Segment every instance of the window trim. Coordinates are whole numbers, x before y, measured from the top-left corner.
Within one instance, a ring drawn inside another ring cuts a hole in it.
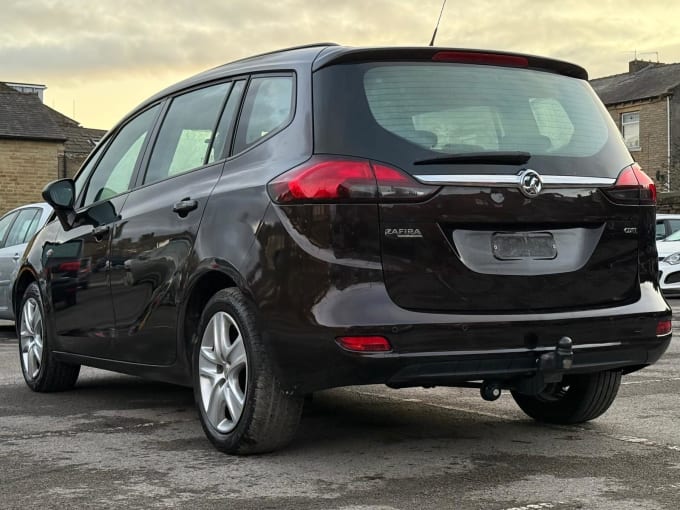
[[[636,110],[634,111],[620,112],[620,118],[621,132],[626,148],[630,151],[640,151],[642,150],[640,142],[640,110]],[[638,128],[638,145],[634,147],[629,146],[626,141],[625,134],[625,126],[634,125],[632,124],[637,124]],[[629,114],[637,114],[637,121],[631,122],[624,122],[624,116]]]
[[[265,71],[258,73],[251,73],[241,98],[241,102],[238,113],[232,136],[228,160],[232,159],[248,152],[286,129],[291,125],[297,114],[298,97],[298,78],[295,70],[277,70],[275,71]],[[259,139],[239,152],[235,152],[236,138],[240,124],[244,114],[244,106],[253,79],[264,78],[269,77],[291,77],[293,80],[291,103],[291,111],[287,120],[280,127],[264,136]]]

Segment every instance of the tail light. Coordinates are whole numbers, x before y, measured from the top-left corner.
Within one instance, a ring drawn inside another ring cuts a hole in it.
[[[400,170],[386,165],[365,160],[315,157],[304,164],[287,172],[271,181],[268,185],[269,194],[274,201],[281,204],[331,202],[394,202],[423,200],[436,192],[440,188],[422,184]]]
[[[606,190],[606,194],[614,201],[618,203],[644,205],[652,205],[656,204],[656,188],[652,179],[644,173],[639,165],[636,163],[623,169],[617,179],[613,187]]]

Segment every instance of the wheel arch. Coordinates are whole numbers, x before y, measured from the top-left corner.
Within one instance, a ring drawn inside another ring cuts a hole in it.
[[[16,320],[19,316],[19,310],[21,306],[21,299],[29,285],[34,282],[38,282],[38,277],[30,267],[24,267],[18,273],[11,292],[12,306],[16,325]]]
[[[187,374],[191,374],[191,355],[193,343],[198,339],[196,334],[202,312],[209,300],[219,291],[226,288],[236,287],[247,296],[253,298],[245,280],[235,268],[225,260],[211,259],[200,264],[188,280],[179,319],[179,353],[188,369]]]

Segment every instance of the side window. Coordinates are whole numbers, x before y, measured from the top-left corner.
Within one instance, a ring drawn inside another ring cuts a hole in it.
[[[235,120],[243,91],[245,85],[245,81],[236,81],[233,86],[216,130],[213,145],[209,154],[208,163],[218,160],[228,155],[228,148],[224,147],[231,138],[230,133]]]
[[[161,127],[150,159],[144,183],[155,182],[174,175],[180,174],[204,165],[212,139],[213,133],[226,95],[231,87],[231,83],[224,83],[184,94],[174,98]]]
[[[5,243],[5,247],[20,245],[24,243],[29,230],[33,224],[36,215],[40,216],[40,209],[34,208],[30,208],[21,210],[18,215],[7,236]]]
[[[84,167],[79,171],[74,181],[75,187],[75,203],[79,205],[81,194],[89,178],[96,163],[101,155],[100,153],[105,150],[105,146],[99,146],[94,149],[98,152],[92,156]]]
[[[292,116],[294,101],[294,78],[290,76],[267,76],[252,78],[248,89],[236,134],[234,152],[237,153],[249,147],[261,139],[284,127]]]
[[[680,230],[680,220],[674,219],[672,219],[668,221],[668,222],[670,226],[670,232],[673,233],[679,230]]]
[[[131,179],[145,141],[151,129],[160,107],[156,105],[136,117],[126,124],[116,135],[97,165],[88,183],[84,201],[82,205],[86,206],[98,201],[108,199],[129,189]]]
[[[655,237],[657,240],[662,239],[666,237],[666,231],[665,222],[662,220],[657,220],[656,225]]]
[[[0,248],[4,247],[4,241],[9,228],[17,214],[16,211],[12,213],[8,214],[0,219]]]

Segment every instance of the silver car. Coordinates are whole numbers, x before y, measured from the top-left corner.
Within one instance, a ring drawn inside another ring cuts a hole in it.
[[[52,208],[47,203],[34,203],[17,208],[0,217],[0,319],[14,320],[14,309],[12,305],[12,288],[18,267],[18,263],[29,241],[36,232],[46,223],[52,212]]]

